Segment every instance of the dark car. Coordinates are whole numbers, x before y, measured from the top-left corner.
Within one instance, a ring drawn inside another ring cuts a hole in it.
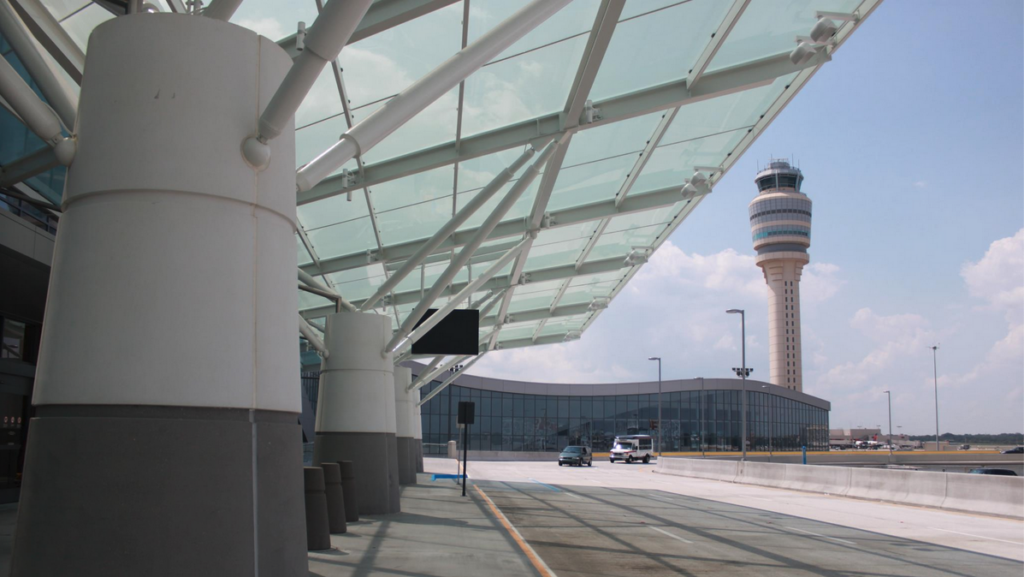
[[[1019,454],[1024,453],[1024,447],[1020,446],[1002,451],[1002,454]]]
[[[977,468],[970,471],[971,474],[996,475],[1013,476],[1017,476],[1017,473],[1014,471],[1009,469],[991,468]]]
[[[592,453],[587,447],[581,446],[568,446],[560,453],[558,462],[559,466],[566,464],[571,465],[582,466],[585,464],[592,467]]]

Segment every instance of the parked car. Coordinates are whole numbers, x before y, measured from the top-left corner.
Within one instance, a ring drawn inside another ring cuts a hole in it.
[[[996,475],[1011,476],[1018,476],[1016,472],[1012,470],[1008,469],[992,468],[977,468],[970,471],[971,474]]]
[[[561,466],[566,464],[570,465],[583,466],[583,465],[592,466],[592,453],[586,446],[568,446],[560,453],[558,464]]]
[[[1002,451],[1002,454],[1019,454],[1024,453],[1024,447],[1020,446]]]

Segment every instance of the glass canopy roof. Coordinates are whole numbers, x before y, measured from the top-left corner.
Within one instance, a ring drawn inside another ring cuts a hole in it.
[[[480,352],[578,339],[648,258],[691,213],[713,186],[880,0],[575,0],[344,168],[356,176],[348,181],[340,171],[298,197],[299,232],[296,241],[300,267],[359,307],[421,246],[530,146],[539,150],[556,138],[565,142],[434,304],[437,309],[524,239],[537,234],[524,250],[459,305],[481,307]],[[338,140],[339,135],[523,6],[526,0],[377,0],[367,12],[387,22],[366,35],[356,33],[335,64],[325,68],[296,115],[296,167],[301,167]],[[397,328],[525,171],[521,170],[371,310],[390,316]],[[314,23],[321,0],[244,0],[231,21],[277,40],[294,55],[296,22]],[[117,14],[116,1],[40,0],[82,52],[92,28]],[[790,54],[823,16],[839,27],[834,37],[815,47],[815,57],[795,65]],[[300,291],[300,313],[317,326],[335,306],[324,298]],[[182,11],[186,1],[156,0],[148,4],[161,12]],[[586,101],[593,110],[578,121],[565,115],[573,104]],[[708,179],[708,187],[684,187],[698,171]]]

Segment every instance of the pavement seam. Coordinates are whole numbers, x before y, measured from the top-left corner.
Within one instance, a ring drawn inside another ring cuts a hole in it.
[[[480,487],[478,484],[473,486],[481,495],[492,511],[523,551],[534,567],[543,577],[557,577],[556,575],[525,540],[519,532]]]

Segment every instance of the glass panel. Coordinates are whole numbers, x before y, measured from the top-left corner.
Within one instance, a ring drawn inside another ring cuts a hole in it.
[[[543,245],[534,245],[529,253],[525,270],[534,270],[572,264],[578,259],[589,240],[589,236],[566,241]]]
[[[584,276],[574,278],[570,284],[570,287],[603,282],[614,280],[619,281],[626,273],[623,271],[614,271],[610,272]]]
[[[250,29],[273,40],[277,41],[296,32],[295,22],[304,21],[308,27],[313,24],[318,13],[315,2],[307,0],[245,0],[231,18],[231,22]],[[208,1],[203,5],[209,5]]]
[[[483,223],[514,184],[510,183],[492,197],[459,227],[460,231],[478,227]],[[534,198],[542,177],[538,175],[527,189],[503,218],[502,220],[509,220],[522,218],[529,214],[532,208]],[[461,210],[479,191],[470,191],[457,194],[458,209]]]
[[[349,202],[347,195],[339,195],[303,205],[297,207],[298,220],[307,232],[335,224],[368,216],[369,214],[364,193],[362,189],[352,191],[352,200]]]
[[[656,225],[648,227],[628,230],[615,233],[602,235],[601,239],[596,243],[587,260],[591,261],[620,256],[625,257],[633,247],[650,246],[654,243],[658,235],[665,229],[665,225]]]
[[[61,20],[65,18],[90,3],[88,0],[42,0],[42,3],[57,20]]]
[[[650,114],[612,123],[578,132],[573,136],[563,162],[563,169],[584,163],[632,153],[638,154],[644,147],[665,113],[657,112]]]
[[[637,160],[632,154],[569,168],[564,168],[560,171],[548,205],[548,210],[556,210],[612,199],[618,191]]]
[[[397,94],[447,60],[461,48],[461,34],[462,6],[460,2],[424,15],[346,47],[340,54],[340,63],[343,70],[346,89],[353,107],[357,107]]]
[[[525,323],[512,323],[502,327],[500,335],[500,340],[505,341],[526,338],[532,338],[539,322],[533,321]],[[492,327],[487,327],[487,331],[482,331],[482,335],[488,333]]]
[[[360,252],[370,249],[377,249],[377,244],[369,217],[365,217],[310,231],[307,235],[321,259]]]
[[[782,92],[793,76],[787,76],[783,82],[776,81],[768,85],[682,106],[660,142],[660,146],[664,146],[733,130],[746,129],[755,124]]]
[[[343,115],[343,107],[337,83],[331,66],[325,66],[296,112],[295,117],[295,125],[297,130],[301,129],[312,123],[335,115],[341,123],[341,133],[347,128]]]
[[[566,290],[559,302],[559,306],[587,303],[598,297],[608,297],[620,281],[606,281],[608,282],[571,287]]]
[[[457,192],[474,191],[485,186],[524,152],[526,148],[514,148],[460,162],[458,175],[459,179]]]
[[[383,212],[378,212],[377,217],[378,226],[381,232],[381,239],[384,246],[409,241],[428,238],[442,226],[452,218],[450,198],[441,198],[436,200],[425,202],[394,210]]]
[[[708,42],[711,31],[715,31],[730,7],[731,2],[716,0],[692,0],[692,1],[644,16],[618,23],[590,95],[592,99],[597,100],[687,77],[690,66],[696,61]]]
[[[669,187],[681,186],[684,180],[694,173],[694,166],[718,166],[723,162],[727,154],[734,150],[745,135],[745,131],[736,131],[675,144],[660,146],[656,148],[647,164],[631,190],[631,194]]]
[[[457,123],[458,88],[453,88],[440,98],[400,127],[363,155],[363,160],[368,163],[377,162],[455,139]]]
[[[545,114],[560,110],[564,107],[587,43],[588,34],[485,66],[466,80],[463,116],[463,135],[472,135]]]
[[[357,277],[350,273],[354,271],[347,271],[330,275],[334,288],[348,300],[359,300],[369,297],[385,280],[383,266],[378,263],[372,266],[356,270],[361,274]],[[346,278],[347,276],[348,280],[341,281]]]
[[[295,237],[297,245],[297,251],[298,265],[301,266],[312,263],[312,259],[305,247],[302,241],[300,236],[296,232]]]
[[[83,52],[85,51],[89,35],[96,26],[110,19],[115,18],[113,14],[105,9],[95,4],[93,4],[72,15],[62,22],[61,25]]]
[[[639,212],[612,218],[605,230],[605,234],[623,231],[628,229],[642,227],[662,223],[666,223],[670,221],[675,211],[674,205],[672,206],[654,210]]]
[[[708,67],[709,71],[742,63],[765,56],[790,51],[796,47],[795,36],[807,35],[816,22],[815,12],[819,10],[849,13],[857,8],[862,0],[792,0],[782,3],[772,0],[753,0],[738,21]],[[837,26],[845,23],[836,21]]]
[[[553,15],[507,49],[495,59],[498,60],[575,35],[587,33],[591,30],[600,2],[573,2]],[[470,14],[467,40],[471,43],[528,4],[528,0],[473,0],[470,4]]]
[[[450,165],[405,177],[385,182],[374,186],[370,189],[373,203],[375,210],[379,213],[420,202],[447,197],[449,206],[448,214],[451,218],[451,197],[453,186],[454,170]]]
[[[513,313],[526,310],[540,309],[549,307],[553,298],[557,293],[557,289],[540,292],[521,294],[517,291],[510,302],[509,313]]]

